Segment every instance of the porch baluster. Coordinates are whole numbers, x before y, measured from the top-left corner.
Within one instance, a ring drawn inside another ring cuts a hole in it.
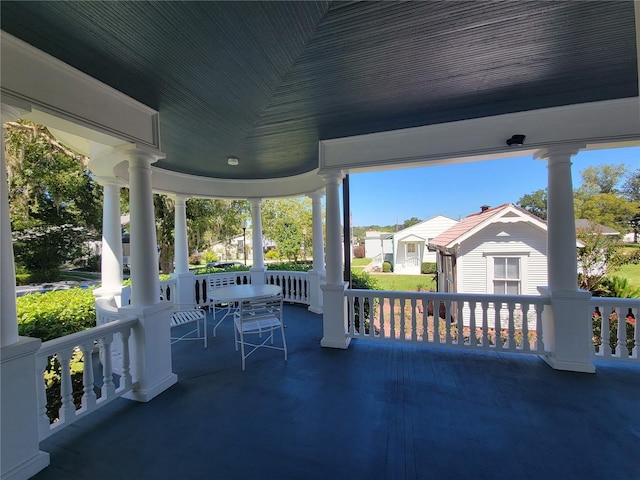
[[[468,301],[469,315],[469,345],[473,348],[477,348],[478,344],[476,337],[476,313],[477,301]]]
[[[604,313],[600,315],[601,327],[601,349],[603,353],[603,358],[611,358],[612,354],[612,350],[610,342],[610,321],[609,316],[604,308],[603,309]]]
[[[464,335],[463,313],[463,309],[464,301],[456,301],[453,307],[456,312],[456,321],[458,332],[457,345],[461,347],[465,346]]]
[[[528,324],[530,305],[529,303],[524,303],[526,304],[521,305],[522,319],[522,350],[528,352],[531,350],[529,340],[529,331]]]
[[[486,349],[490,348],[490,344],[488,334],[488,313],[489,303],[485,301],[481,302],[482,312],[482,347]]]
[[[452,345],[452,335],[451,328],[452,326],[450,320],[451,315],[451,311],[452,301],[448,300],[444,302],[445,308],[445,316],[444,320],[445,330],[445,341],[446,345]],[[438,319],[440,314],[440,309],[438,309]]]
[[[508,310],[508,333],[507,350],[517,350],[517,343],[515,337],[515,303],[509,301],[506,305]]]
[[[615,318],[617,318],[618,327],[617,331],[618,343],[617,351],[619,359],[627,359],[628,357],[627,341],[626,328],[626,317],[623,313],[623,309],[619,307],[616,310]]]
[[[46,438],[48,436],[50,429],[50,422],[47,413],[46,380],[44,378],[44,372],[50,361],[50,357],[46,356],[36,356],[36,374],[37,402],[38,430],[40,439]]]
[[[543,305],[535,305],[536,321],[536,352],[543,354],[545,350],[543,335],[542,316],[543,311],[544,307]]]
[[[410,299],[411,306],[411,310],[412,314],[411,323],[412,328],[411,329],[411,340],[414,342],[418,341],[417,340],[417,301],[414,297]]]
[[[73,401],[72,383],[70,369],[70,361],[73,355],[74,348],[60,350],[56,356],[61,367],[61,406],[59,410],[59,415],[60,423],[71,420],[75,414],[75,407]]]
[[[131,330],[127,328],[120,333],[122,344],[122,375],[120,379],[120,390],[129,390],[132,385],[132,379],[130,371],[130,347],[129,342]]]
[[[96,405],[96,395],[94,389],[93,356],[92,358],[94,345],[93,341],[83,343],[80,347],[83,353],[83,384],[82,407],[85,410],[92,410]]]
[[[115,386],[113,382],[113,375],[111,357],[111,346],[113,339],[113,335],[108,335],[100,338],[99,342],[102,354],[103,368],[103,377],[102,396],[106,399],[111,398],[115,393]]]

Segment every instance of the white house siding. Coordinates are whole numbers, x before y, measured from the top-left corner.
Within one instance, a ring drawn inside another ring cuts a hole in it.
[[[393,234],[389,232],[367,231],[365,238],[365,257],[373,259],[375,261],[379,259],[381,264],[383,258],[383,254],[391,255],[392,249],[392,241],[388,238],[383,238]]]
[[[394,267],[394,273],[409,274],[420,274],[420,267],[422,262],[436,262],[436,253],[427,251],[426,243],[431,239],[434,238],[457,223],[457,221],[441,215],[439,215],[395,233],[393,237]],[[401,240],[409,236],[415,236],[424,239],[419,247],[421,254],[421,261],[416,265],[405,264],[406,260],[405,255],[405,243]]]
[[[461,244],[458,256],[457,265],[458,292],[465,293],[493,293],[489,288],[489,276],[487,256],[493,254],[527,254],[522,266],[522,272],[521,295],[538,295],[537,286],[547,285],[546,232],[529,224],[523,223],[494,224],[487,227]]]

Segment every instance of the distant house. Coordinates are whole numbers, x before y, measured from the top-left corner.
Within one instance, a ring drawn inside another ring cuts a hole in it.
[[[365,257],[370,258],[375,265],[381,265],[383,261],[393,262],[392,247],[392,232],[382,232],[370,230],[365,233],[365,237],[364,241],[365,245]]]
[[[545,222],[515,205],[509,203],[494,208],[484,207],[480,212],[470,215],[428,242],[429,247],[437,258],[438,280],[438,291],[449,292],[511,294],[516,295],[538,295],[537,286],[547,284],[547,227]]]
[[[576,231],[578,232],[588,230],[590,230],[605,236],[619,236],[620,232],[612,228],[584,219],[576,219],[575,221]]]
[[[391,237],[392,247],[392,263],[394,273],[405,274],[420,274],[421,264],[424,262],[436,262],[436,253],[428,251],[427,246],[430,241],[446,230],[456,225],[458,221],[442,215],[439,215],[394,233]]]

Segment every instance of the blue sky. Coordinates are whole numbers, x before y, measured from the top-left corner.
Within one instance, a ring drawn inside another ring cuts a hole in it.
[[[510,202],[515,203],[524,195],[547,186],[547,162],[528,157],[522,157],[480,162],[379,172],[350,174],[351,209],[353,226],[390,225],[414,217],[424,220],[440,214],[456,219],[480,210],[481,205],[495,206]],[[609,164],[625,164],[630,171],[640,168],[640,147],[580,152],[573,158],[572,173],[575,188],[580,185],[580,172],[589,166]]]

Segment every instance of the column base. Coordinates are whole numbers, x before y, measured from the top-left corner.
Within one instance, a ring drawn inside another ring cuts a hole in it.
[[[2,472],[2,480],[21,480],[30,478],[34,476],[45,468],[49,466],[50,462],[50,454],[39,450],[35,455],[28,460],[6,472]]]
[[[322,314],[324,313],[324,309],[321,307],[317,307],[309,306],[307,310],[315,314]]]
[[[590,363],[575,362],[560,360],[554,357],[549,355],[545,356],[541,355],[540,357],[551,367],[556,370],[570,371],[582,373],[595,373],[596,369],[594,365]]]
[[[135,388],[122,397],[139,402],[148,402],[178,382],[178,377],[174,372],[167,376],[167,377],[151,386],[139,389]]]
[[[343,339],[328,339],[324,336],[321,340],[321,346],[327,348],[346,349],[349,347],[351,339],[350,337],[346,337]]]

